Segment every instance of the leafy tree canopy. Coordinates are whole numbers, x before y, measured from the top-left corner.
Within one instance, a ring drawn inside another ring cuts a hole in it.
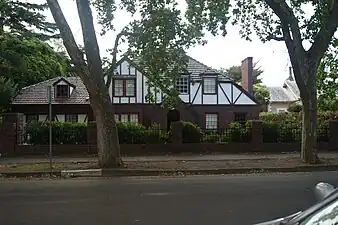
[[[225,73],[233,79],[234,79],[235,82],[240,84],[242,80],[241,66],[239,64],[238,66],[234,65],[227,69],[223,68],[221,68],[221,71],[225,72]],[[257,62],[253,64],[253,83],[256,84],[261,84],[262,82],[262,78],[261,80],[260,76],[264,71],[260,68],[262,67],[257,67],[258,63],[259,62]]]
[[[7,79],[11,79],[16,85],[17,83],[19,88],[30,85],[58,76],[65,75],[68,63],[67,58],[55,52],[52,47],[47,44],[46,43],[35,38],[26,39],[9,34],[3,33],[5,34],[0,35],[0,64],[1,76]]]
[[[10,80],[0,76],[0,113],[1,113],[8,107],[11,102],[12,99],[15,95],[17,91],[17,86],[14,82]]]
[[[326,53],[322,61],[318,70],[317,77],[318,99],[318,106],[319,110],[326,111],[338,111],[338,39],[335,39]]]
[[[46,16],[42,12],[49,7],[45,4],[38,4],[30,3],[26,1],[14,0],[0,0],[0,33],[9,32],[16,35],[20,36],[29,37],[35,37],[41,39],[48,39],[52,37],[59,37],[55,32],[57,29],[56,25],[52,23],[46,21]]]
[[[264,106],[267,106],[269,104],[270,100],[270,94],[269,90],[265,85],[259,84],[254,84],[253,90],[254,94],[254,96],[259,103]]]

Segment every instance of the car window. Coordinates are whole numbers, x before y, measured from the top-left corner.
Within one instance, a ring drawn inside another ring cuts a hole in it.
[[[300,223],[300,225],[338,225],[338,202],[336,199],[335,201],[327,205],[318,211],[316,212],[308,218]]]

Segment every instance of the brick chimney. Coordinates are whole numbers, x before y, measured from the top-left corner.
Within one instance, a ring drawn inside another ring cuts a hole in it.
[[[253,94],[253,59],[252,57],[248,57],[242,61],[241,69],[242,79],[242,87],[251,94]]]

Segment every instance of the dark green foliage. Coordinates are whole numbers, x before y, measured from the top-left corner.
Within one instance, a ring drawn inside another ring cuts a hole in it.
[[[6,30],[13,34],[18,36],[31,37],[35,37],[40,39],[48,39],[51,37],[57,37],[59,36],[55,33],[58,29],[54,23],[47,22],[46,17],[43,13],[47,8],[47,4],[40,4],[28,3],[27,1],[13,0],[0,0],[0,12],[1,16],[0,25],[0,32],[1,34]]]
[[[26,86],[34,84],[52,78],[65,75],[66,70],[68,66],[68,59],[53,50],[53,48],[46,43],[36,39],[24,39],[8,34],[4,34],[0,36],[0,64],[1,76],[2,76],[13,81],[17,84],[19,89]]]
[[[72,123],[52,122],[52,144],[85,144],[87,140],[87,128],[86,124],[82,123]],[[33,144],[49,144],[49,122],[32,122],[27,125],[25,135],[27,142]]]
[[[290,104],[287,110],[289,112],[293,112],[298,113],[302,111],[302,105],[295,103],[291,103],[293,104]]]
[[[243,125],[237,122],[233,122],[228,125],[227,134],[227,142],[249,142],[251,139],[251,129],[248,127],[243,127]]]
[[[183,129],[182,131],[183,143],[198,143],[201,141],[202,135],[201,129],[195,124],[190,122],[183,122]]]
[[[13,81],[9,79],[5,79],[5,78],[0,76],[0,113],[7,108],[10,104],[12,99],[16,94],[17,90],[17,86]]]
[[[118,132],[120,144],[138,144],[167,143],[169,140],[169,134],[161,129],[155,125],[147,129],[143,125],[136,123],[127,122],[125,123],[117,123]],[[86,144],[87,140],[87,128],[86,124],[82,123],[52,122],[53,144]],[[49,122],[32,122],[27,125],[25,136],[28,143],[37,145],[40,144],[49,144]]]

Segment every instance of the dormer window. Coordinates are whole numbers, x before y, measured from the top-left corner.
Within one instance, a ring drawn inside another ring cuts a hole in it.
[[[216,94],[216,78],[212,77],[213,78],[203,78],[203,93],[206,94]]]
[[[62,84],[62,85],[60,84],[58,85],[56,85],[56,97],[59,98],[65,98],[69,97],[69,86],[67,85]]]

